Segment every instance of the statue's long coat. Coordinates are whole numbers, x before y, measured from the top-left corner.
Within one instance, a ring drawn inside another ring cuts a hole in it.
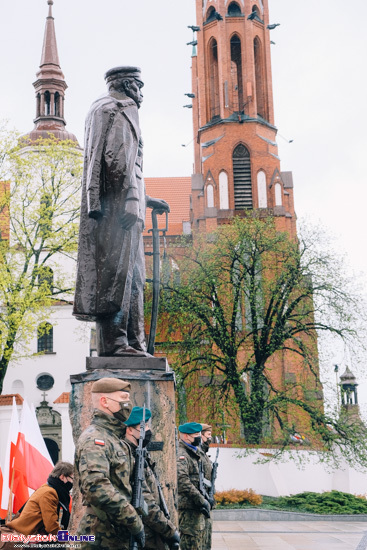
[[[79,319],[93,321],[102,316],[115,313],[121,308],[131,255],[132,240],[130,231],[123,230],[120,221],[126,198],[133,198],[139,201],[139,224],[143,227],[145,216],[145,189],[141,169],[141,163],[138,159],[140,132],[137,106],[132,99],[120,99],[108,95],[96,100],[87,116],[85,130],[85,146],[82,197],[78,257],[77,279],[73,313]],[[94,215],[103,214],[98,220],[89,216]]]

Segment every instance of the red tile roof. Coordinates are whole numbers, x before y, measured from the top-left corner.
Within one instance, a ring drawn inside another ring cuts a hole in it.
[[[13,397],[15,397],[16,403],[16,405],[21,405],[24,401],[21,395],[17,393],[15,394],[8,394],[0,395],[0,406],[7,406],[12,405],[13,401]]]
[[[183,235],[183,221],[190,222],[190,207],[191,177],[161,177],[159,178],[145,178],[146,194],[155,198],[161,198],[168,202],[170,206],[170,211],[168,219],[168,230],[167,235]],[[146,229],[143,235],[148,235],[147,230],[152,228],[151,211],[149,208],[146,217]],[[163,229],[165,222],[165,216],[158,216],[158,226]]]
[[[53,402],[56,404],[65,403],[69,403],[70,397],[70,392],[64,392]]]

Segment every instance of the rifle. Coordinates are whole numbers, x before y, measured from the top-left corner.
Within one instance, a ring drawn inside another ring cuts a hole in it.
[[[210,490],[212,486],[211,481],[207,480],[204,475],[203,467],[203,463],[200,458],[199,465],[199,490],[200,492],[209,503],[210,501],[210,497],[207,490],[208,488],[210,492]]]
[[[215,483],[217,476],[218,463],[219,447],[217,447],[217,450],[215,460],[212,467],[211,482],[211,487],[209,491],[209,497],[214,500],[215,490]]]
[[[162,487],[158,476],[153,468],[152,467],[153,474],[155,478],[158,491],[160,500],[160,507],[163,512],[165,516],[169,521],[170,517],[170,514],[164,497]]]
[[[144,403],[143,412],[143,417],[140,426],[140,431],[139,442],[135,456],[134,479],[134,483],[131,504],[137,511],[140,516],[144,516],[148,515],[148,508],[143,495],[143,483],[145,479],[144,470],[146,455],[147,451],[143,444],[146,429],[145,424],[145,405]],[[129,550],[138,550],[138,544],[132,534],[130,540]]]

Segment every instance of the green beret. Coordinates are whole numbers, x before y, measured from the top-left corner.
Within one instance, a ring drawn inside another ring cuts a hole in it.
[[[124,423],[126,427],[135,426],[139,424],[140,424],[143,418],[143,407],[134,407],[131,412],[130,416],[129,417]],[[145,411],[145,421],[148,421],[151,417],[152,415],[150,410],[146,408]]]
[[[202,425],[196,422],[189,422],[191,423],[186,423],[180,426],[179,426],[178,430],[182,433],[192,434],[194,433],[198,433],[202,431]]]
[[[126,381],[116,378],[112,378],[106,377],[98,380],[93,383],[91,389],[91,393],[110,393],[118,391],[130,392],[130,383]]]

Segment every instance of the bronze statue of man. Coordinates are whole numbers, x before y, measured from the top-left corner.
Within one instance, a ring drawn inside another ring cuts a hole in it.
[[[110,69],[105,76],[109,93],[93,103],[86,120],[83,183],[76,288],[73,313],[79,320],[96,321],[97,335],[97,350],[99,356],[146,356],[143,303],[143,290],[145,282],[145,265],[142,233],[144,225],[146,207],[156,208],[162,212],[170,210],[165,201],[146,196],[142,171],[143,147],[139,124],[138,110],[143,99],[141,73],[139,68],[126,66]]]

